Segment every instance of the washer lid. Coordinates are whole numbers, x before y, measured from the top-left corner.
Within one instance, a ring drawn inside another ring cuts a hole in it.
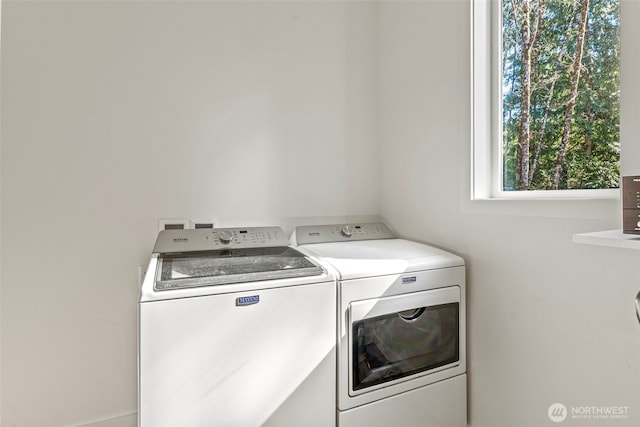
[[[290,247],[271,247],[267,248],[233,249],[201,252],[173,253],[160,255],[156,275],[154,289],[162,290],[227,284],[319,275],[323,274],[324,270],[298,251]]]
[[[434,269],[451,267],[464,266],[464,261],[461,257],[427,245],[402,239],[386,239],[378,240],[311,244],[299,246],[310,253],[321,258],[335,268],[339,273],[342,279],[351,279]]]
[[[153,289],[160,291],[167,290],[290,278],[297,278],[324,274],[324,270],[303,254],[288,246],[288,240],[280,227],[249,227],[241,228],[167,230],[160,232],[153,251],[159,256]]]

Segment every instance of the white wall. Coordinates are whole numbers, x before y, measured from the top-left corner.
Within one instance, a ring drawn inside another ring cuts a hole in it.
[[[136,321],[138,266],[146,262],[155,239],[158,218],[212,218],[224,226],[272,221],[292,223],[295,217],[373,214],[378,213],[377,162],[376,112],[377,6],[374,2],[9,2],[2,4],[2,309],[2,426],[71,426],[112,418],[100,426],[135,425],[136,397]]]
[[[559,402],[570,408],[584,406],[629,406],[627,420],[566,420],[562,426],[640,426],[640,326],[635,318],[633,299],[640,288],[639,254],[628,250],[586,246],[571,243],[572,233],[621,228],[619,201],[541,201],[469,202],[470,116],[470,96],[469,1],[380,2],[380,84],[382,215],[403,235],[459,252],[468,262],[469,418],[471,427],[537,427],[554,424],[546,416],[550,404]],[[638,126],[640,112],[638,31],[639,3],[635,0],[625,0],[623,7],[623,76],[622,127],[623,173],[639,173]]]

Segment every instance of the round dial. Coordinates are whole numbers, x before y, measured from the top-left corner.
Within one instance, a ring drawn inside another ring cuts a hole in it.
[[[233,233],[230,231],[224,230],[226,231],[221,231],[219,234],[219,238],[220,242],[227,244],[231,242],[233,239]]]
[[[344,226],[341,231],[344,236],[347,237],[351,237],[353,232],[353,230],[351,226]]]

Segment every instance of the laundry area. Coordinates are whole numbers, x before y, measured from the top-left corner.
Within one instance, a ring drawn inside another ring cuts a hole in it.
[[[359,223],[296,227],[291,246],[279,227],[167,230],[160,232],[142,285],[139,312],[139,426],[201,425],[278,426],[295,424],[320,427],[401,426],[410,427],[428,422],[444,427],[466,426],[467,412],[465,267],[462,258],[433,247],[398,238],[382,223]]]
[[[556,425],[587,427],[634,427],[640,425],[640,327],[633,302],[640,287],[637,249],[574,243],[574,235],[621,228],[621,199],[523,200],[472,200],[470,0],[373,1],[14,1],[1,2],[0,299],[0,424],[15,427],[250,426],[542,427]],[[640,175],[640,83],[634,77],[640,67],[640,25],[622,25],[621,174]],[[639,1],[622,0],[622,23],[640,20]],[[620,416],[586,417],[594,407]],[[559,424],[552,417],[564,408],[569,416]],[[206,395],[215,406],[200,404]]]

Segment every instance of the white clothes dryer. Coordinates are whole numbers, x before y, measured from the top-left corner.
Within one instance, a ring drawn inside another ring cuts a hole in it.
[[[297,227],[293,239],[301,253],[316,257],[338,276],[337,351],[337,418],[339,427],[379,426],[414,427],[419,425],[443,427],[467,427],[465,276],[465,264],[461,257],[430,246],[398,238],[383,224],[341,224]]]
[[[279,227],[178,230],[162,231],[158,237],[141,290],[139,305],[139,392],[138,425],[142,427],[211,426],[234,426],[243,427],[300,425],[322,427],[335,425],[335,342],[336,280],[317,261],[289,246],[289,241]]]

